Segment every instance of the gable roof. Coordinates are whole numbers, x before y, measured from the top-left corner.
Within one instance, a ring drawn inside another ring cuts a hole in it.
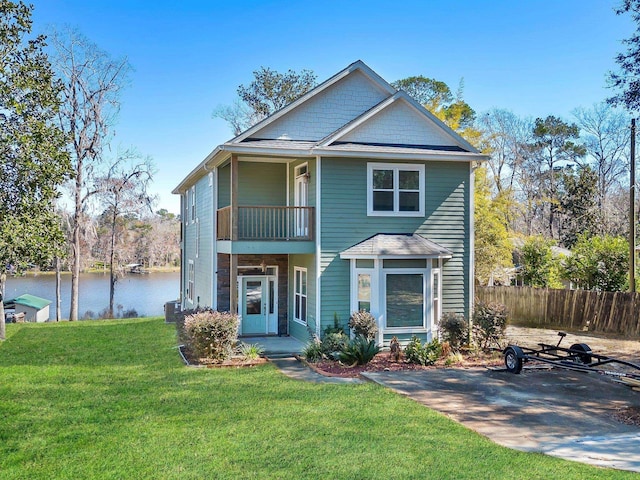
[[[344,259],[387,256],[392,257],[411,257],[450,258],[454,255],[451,251],[420,235],[416,234],[377,234],[347,249],[340,253],[340,257]]]
[[[430,145],[446,147],[451,146],[452,141],[459,146],[461,150],[478,153],[478,150],[405,92],[400,89],[374,107],[332,133],[319,142],[317,146],[328,146],[342,140],[343,143],[353,143],[391,145],[395,144],[406,146],[410,145],[423,146],[428,139]],[[376,129],[376,123],[384,124],[386,118],[394,115],[393,110],[400,110],[399,115],[413,114],[416,120],[413,124],[400,122],[393,118],[386,122],[392,125],[400,125],[396,130],[387,128],[383,125]],[[369,127],[369,134],[362,136],[362,130]],[[386,137],[394,140],[387,142],[381,141]],[[372,131],[378,133],[372,137]],[[407,130],[408,126],[414,128]],[[361,136],[357,135],[360,130]]]
[[[172,192],[177,194],[182,193],[210,170],[210,165],[218,165],[227,160],[232,153],[250,155],[293,157],[327,156],[401,160],[483,161],[488,158],[411,97],[405,91],[398,91],[365,64],[358,60],[291,103],[212,151]]]
[[[342,80],[359,73],[361,74],[375,86],[386,94],[385,96],[391,95],[397,91],[392,86],[360,60],[358,60],[311,90],[296,100],[259,122],[231,140],[226,143],[239,143],[249,138],[258,136],[259,132],[272,125],[284,116],[316,98]]]

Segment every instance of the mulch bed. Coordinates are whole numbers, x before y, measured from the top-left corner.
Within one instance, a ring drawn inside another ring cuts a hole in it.
[[[358,376],[363,372],[390,371],[401,371],[422,370],[438,368],[464,368],[497,366],[503,364],[503,359],[501,354],[476,354],[463,356],[462,361],[452,364],[447,364],[444,359],[438,360],[434,365],[426,366],[406,362],[402,358],[397,362],[393,360],[388,352],[381,352],[376,355],[372,361],[365,365],[356,366],[350,367],[336,361],[324,360],[317,362],[307,364],[313,369],[319,373],[328,376],[353,378]]]
[[[207,358],[202,358],[197,356],[187,348],[182,345],[178,347],[184,360],[186,365],[193,366],[211,368],[234,368],[251,367],[264,364],[268,362],[267,358],[260,357],[256,359],[249,360],[242,357],[232,357],[229,359],[222,361],[218,361]]]

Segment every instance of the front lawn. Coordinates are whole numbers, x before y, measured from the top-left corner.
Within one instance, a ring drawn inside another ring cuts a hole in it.
[[[596,468],[541,455],[513,451],[497,445],[417,403],[375,385],[317,385],[287,379],[270,365],[246,369],[195,369],[184,367],[175,348],[174,327],[158,319],[146,319],[48,324],[8,324],[8,340],[0,345],[0,479],[144,479],[256,478],[261,479],[394,479],[399,478],[468,479],[531,478],[535,479],[638,478],[634,474]]]

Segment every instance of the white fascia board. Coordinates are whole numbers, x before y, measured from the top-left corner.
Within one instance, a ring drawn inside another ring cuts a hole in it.
[[[222,150],[222,146],[218,146],[183,179],[177,187],[172,190],[172,194],[182,194],[187,189],[201,176],[202,172],[208,172],[212,170],[208,166],[217,154],[218,155]]]
[[[358,69],[362,72],[384,90],[391,94],[396,91],[390,84],[372,70],[362,61],[358,60],[311,90],[293,102],[274,113],[248,129],[228,142],[229,143],[239,143],[283,116],[311,98],[317,95]]]
[[[453,152],[431,153],[427,154],[421,153],[396,153],[363,151],[344,151],[332,150],[328,149],[314,149],[313,152],[324,157],[341,157],[371,159],[376,159],[399,160],[403,159],[410,160],[421,160],[426,161],[430,160],[443,161],[460,161],[469,162],[476,161],[481,162],[489,160],[490,156],[478,153],[460,152]]]
[[[356,151],[333,150],[329,147],[325,148],[311,147],[313,148],[288,149],[256,147],[241,145],[227,145],[221,147],[227,152],[232,153],[258,155],[268,155],[286,157],[311,157],[315,156],[334,157],[342,157],[370,159],[383,159],[396,160],[401,159],[424,160],[481,161],[487,161],[490,157],[484,154],[464,152],[453,152],[431,153],[427,154],[421,153],[397,153],[366,151]]]
[[[454,257],[451,255],[387,255],[365,254],[346,254],[340,253],[340,259],[377,259],[381,260],[390,259],[450,259]]]
[[[315,156],[313,149],[285,149],[274,147],[269,148],[249,146],[251,144],[239,144],[241,145],[233,144],[232,145],[226,144],[221,147],[225,152],[232,153],[254,155],[269,155],[283,157]]]

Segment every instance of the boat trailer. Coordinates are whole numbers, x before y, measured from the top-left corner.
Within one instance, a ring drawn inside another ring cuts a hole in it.
[[[556,346],[542,343],[537,344],[540,348],[536,349],[514,345],[509,345],[503,350],[505,366],[509,372],[519,374],[522,370],[525,363],[531,361],[542,362],[560,368],[571,370],[589,372],[595,372],[616,377],[621,377],[629,379],[631,383],[640,385],[640,365],[608,356],[593,353],[590,347],[584,343],[577,343],[568,348],[559,345],[567,334],[563,332],[558,332],[560,338]],[[628,371],[615,371],[605,370],[600,367],[611,364],[626,367]]]

